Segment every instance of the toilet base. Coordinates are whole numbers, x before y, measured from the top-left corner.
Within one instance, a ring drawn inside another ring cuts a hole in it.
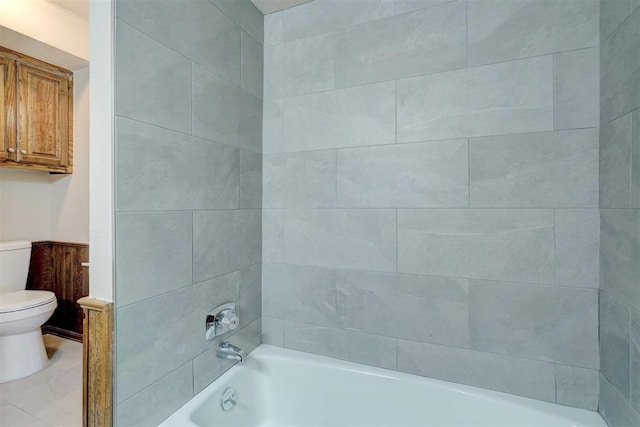
[[[22,334],[4,336],[0,336],[0,383],[16,380],[33,374],[45,368],[49,363],[40,327],[37,330]]]

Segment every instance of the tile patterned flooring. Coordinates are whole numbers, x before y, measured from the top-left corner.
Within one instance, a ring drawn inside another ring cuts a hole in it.
[[[0,384],[0,426],[5,427],[47,426],[64,427],[78,427],[82,425],[82,344],[77,342],[50,335],[44,335],[44,339],[50,361],[49,365],[43,370],[31,376],[16,381]]]

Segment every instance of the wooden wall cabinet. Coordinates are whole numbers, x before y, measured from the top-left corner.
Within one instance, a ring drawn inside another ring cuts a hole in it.
[[[72,72],[4,48],[0,47],[0,97],[3,101],[0,105],[0,166],[31,169],[60,173],[72,173],[73,155],[73,76]]]

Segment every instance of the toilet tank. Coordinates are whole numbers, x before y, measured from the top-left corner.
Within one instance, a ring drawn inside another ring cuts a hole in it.
[[[31,241],[5,241],[0,243],[0,293],[4,293],[26,289],[26,282],[28,274],[31,254]]]

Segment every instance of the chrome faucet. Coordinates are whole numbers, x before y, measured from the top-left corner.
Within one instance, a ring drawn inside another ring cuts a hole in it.
[[[216,357],[223,359],[235,360],[241,363],[246,357],[246,353],[238,347],[233,345],[227,341],[222,341],[218,346],[216,352]]]

